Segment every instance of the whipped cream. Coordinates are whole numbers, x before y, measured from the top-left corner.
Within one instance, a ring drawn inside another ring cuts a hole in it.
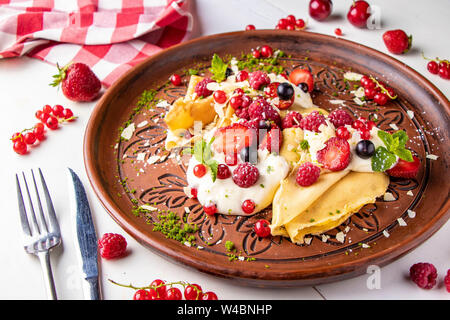
[[[257,182],[252,186],[248,188],[242,188],[236,185],[231,177],[224,179],[217,178],[215,182],[212,181],[211,173],[208,168],[207,174],[200,178],[195,176],[192,169],[199,163],[193,156],[189,162],[187,172],[187,179],[189,187],[197,189],[197,199],[204,207],[211,203],[215,204],[219,213],[233,215],[247,215],[241,208],[243,202],[248,199],[252,200],[256,204],[254,213],[262,210],[271,204],[274,194],[280,183],[287,175],[289,171],[289,165],[286,160],[282,156],[270,153],[266,150],[258,150],[258,162],[255,166],[259,169],[260,176]],[[223,153],[215,152],[212,158],[221,163],[225,163]],[[231,173],[242,160],[238,159],[238,163],[234,166],[229,166]]]

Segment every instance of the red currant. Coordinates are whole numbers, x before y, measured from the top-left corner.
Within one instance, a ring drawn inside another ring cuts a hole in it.
[[[192,197],[195,199],[197,199],[197,194],[198,192],[196,188],[191,188],[190,192],[191,192]]]
[[[373,89],[377,87],[377,85],[373,80],[369,78],[369,81],[367,81],[364,87],[365,89],[370,88],[368,89]]]
[[[252,100],[252,98],[251,97],[247,95],[243,95],[242,98],[242,103],[241,107],[245,108],[249,106],[251,104]]]
[[[256,49],[252,49],[252,56],[257,59],[260,58],[261,53],[260,52],[260,51]]]
[[[301,30],[305,28],[306,24],[304,20],[302,19],[297,19],[295,23],[296,28],[300,29]]]
[[[345,126],[341,126],[336,129],[336,136],[340,138],[345,139],[347,140],[351,138],[351,133],[349,131]]]
[[[439,69],[438,73],[441,78],[446,79],[450,79],[450,67],[448,66],[442,66],[444,67],[439,67]]]
[[[21,155],[22,155],[26,154],[27,150],[27,145],[24,141],[20,140],[13,142],[13,150],[17,153]]]
[[[219,164],[217,170],[217,178],[222,179],[226,179],[230,177],[231,176],[231,172],[229,168],[226,164]]]
[[[255,232],[257,236],[264,238],[270,236],[271,233],[268,220],[263,219],[261,219],[257,221],[254,226],[254,232]]]
[[[255,204],[253,200],[247,199],[242,204],[242,209],[246,214],[250,214],[254,212],[255,206]]]
[[[376,126],[375,122],[370,120],[366,122],[366,127],[367,125],[368,130],[370,130],[374,127]]]
[[[11,138],[11,139],[13,142],[20,141],[24,141],[24,137],[23,137],[22,133],[17,132],[13,134]]]
[[[42,110],[42,112],[47,114],[51,114],[52,112],[53,111],[51,106],[47,104],[47,105],[44,106]]]
[[[364,75],[363,75],[360,80],[361,86],[365,88],[366,88],[366,87],[370,81],[371,83],[372,81],[368,76]]]
[[[236,88],[233,92],[234,95],[238,95],[240,96],[244,95],[245,92],[244,91],[242,88]]]
[[[335,35],[337,36],[341,36],[342,34],[342,30],[340,28],[336,28],[334,31]]]
[[[48,113],[41,112],[43,113],[40,114],[40,118],[41,122],[46,123],[50,116]]]
[[[377,92],[377,91],[373,89],[375,88],[365,88],[364,90],[364,94],[367,99],[373,99],[375,95]]]
[[[439,70],[439,66],[437,62],[435,61],[431,61],[427,63],[427,68],[430,73],[434,74],[438,74]]]
[[[261,52],[261,56],[265,58],[268,58],[272,56],[273,54],[273,49],[269,46],[267,45],[263,45],[265,46],[262,46],[260,52]]]
[[[290,24],[286,27],[286,30],[295,30],[295,26]]]
[[[57,119],[54,117],[53,116],[49,116],[46,121],[47,122],[45,122],[48,128],[52,130],[53,130],[57,129],[59,124]]]
[[[389,100],[388,96],[384,93],[380,92],[377,92],[374,96],[373,98],[374,102],[381,106],[385,105],[388,101]]]
[[[143,289],[139,289],[134,293],[133,300],[150,300],[150,296],[149,291]]]
[[[286,28],[288,25],[289,24],[287,19],[285,18],[280,19],[278,22],[278,23],[277,27],[278,25],[280,29],[286,29]]]
[[[247,31],[251,30],[255,30],[256,29],[254,25],[250,24],[246,26],[245,30]]]
[[[363,128],[366,130],[361,130],[360,132],[360,136],[362,140],[369,140],[371,136],[370,132],[367,128]]]
[[[353,122],[352,127],[352,128],[357,129],[363,128],[364,127],[364,123],[362,121],[358,120],[357,120]]]
[[[201,300],[202,298],[202,288],[197,284],[191,284],[185,287],[184,294],[186,300]]]
[[[170,78],[170,82],[175,86],[177,86],[181,85],[181,76],[177,74],[173,74]]]
[[[182,294],[180,290],[180,289],[173,287],[167,290],[165,297],[166,300],[182,300]]]
[[[236,80],[237,82],[241,82],[247,80],[249,75],[248,76],[248,72],[244,70],[243,70],[239,72],[238,73],[236,76]]]
[[[387,92],[388,96],[390,99],[394,99],[396,96],[396,94],[393,88],[389,87],[385,87],[385,89]]]
[[[231,98],[229,102],[232,108],[236,109],[242,106],[243,100],[241,95],[236,95],[232,97]]]
[[[203,207],[204,210],[207,215],[213,216],[217,212],[217,208],[215,204],[210,204],[208,205]]]
[[[211,291],[210,291],[203,293],[203,294],[201,298],[201,300],[218,300],[218,299],[217,295],[213,292]]]
[[[331,13],[333,5],[331,1],[329,0],[311,0],[309,4],[309,13],[311,17],[319,21],[321,21],[327,18]]]
[[[31,145],[35,143],[36,139],[36,137],[34,133],[32,132],[27,132],[24,136],[24,142],[29,145]]]
[[[61,116],[65,119],[69,119],[73,117],[73,111],[72,113],[71,109],[66,108],[62,111]]]
[[[54,107],[53,105],[52,111],[53,115],[60,118],[61,116],[62,118],[62,113],[64,109],[64,107],[60,105],[55,105]]]
[[[198,165],[194,166],[193,171],[194,175],[199,178],[203,177],[206,173],[206,166],[202,164],[196,164]]]
[[[365,1],[360,0],[353,3],[350,8],[347,14],[347,18],[350,23],[355,26],[361,28],[366,26],[367,25],[367,21],[370,15],[370,8],[369,4]]]
[[[226,102],[227,98],[227,96],[225,92],[221,90],[217,90],[213,93],[213,97],[216,102],[220,104],[222,104]]]
[[[37,123],[34,128],[33,131],[34,134],[37,139],[37,140],[41,141],[45,139],[45,134],[44,132],[45,128],[43,124],[41,123]]]
[[[42,117],[43,111],[41,110],[37,110],[35,114],[35,117],[39,120],[41,120],[41,115]]]
[[[292,24],[294,25],[296,21],[296,19],[294,15],[291,14],[287,16],[286,19],[288,23],[288,24]]]
[[[150,286],[155,287],[159,287],[155,289],[158,294],[159,298],[165,298],[166,290],[166,286],[162,284],[165,284],[166,283],[163,280],[157,279],[153,281]]]
[[[148,290],[149,294],[149,299],[147,300],[163,300],[165,299],[159,296],[157,291],[154,289],[150,289]]]

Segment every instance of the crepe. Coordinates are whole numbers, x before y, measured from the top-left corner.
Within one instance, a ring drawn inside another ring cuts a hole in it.
[[[304,236],[308,234],[320,234],[334,228],[342,223],[366,204],[375,202],[377,198],[385,193],[389,184],[389,179],[386,174],[379,172],[371,173],[342,171],[322,175],[314,185],[301,189],[297,186],[298,191],[296,195],[290,194],[291,200],[288,207],[293,208],[292,202],[304,204],[293,211],[280,211],[276,226],[272,221],[273,228],[281,229],[282,225],[283,235],[288,236],[292,242],[299,244],[303,243]],[[286,198],[281,187],[278,191],[280,194],[279,198]],[[313,187],[318,186],[311,191],[304,191]],[[311,195],[314,200],[311,204]],[[293,219],[294,212],[297,213]],[[336,181],[330,185],[331,181]]]

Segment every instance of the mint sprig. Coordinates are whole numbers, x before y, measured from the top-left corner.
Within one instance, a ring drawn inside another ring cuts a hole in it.
[[[215,159],[211,159],[212,155],[212,151],[211,146],[215,138],[213,137],[208,144],[203,138],[194,144],[193,148],[188,148],[183,150],[183,154],[192,154],[199,163],[206,165],[210,169],[213,183],[217,177],[218,163]]]
[[[217,54],[214,54],[211,62],[211,66],[210,70],[213,74],[212,79],[218,82],[220,82],[226,79],[226,71],[228,67],[229,66],[225,63],[223,61]]]
[[[372,157],[371,162],[372,170],[375,171],[382,172],[387,170],[391,168],[396,161],[396,156],[405,161],[412,162],[413,158],[410,150],[405,148],[406,143],[408,140],[408,136],[404,130],[400,130],[392,134],[381,130],[379,130],[377,134],[382,141],[386,147],[381,146],[376,149],[375,153]]]

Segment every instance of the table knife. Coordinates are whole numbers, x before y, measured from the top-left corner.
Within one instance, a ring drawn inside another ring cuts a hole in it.
[[[76,236],[80,254],[79,258],[82,269],[83,280],[82,278],[84,296],[86,300],[100,300],[101,298],[100,288],[98,276],[98,261],[97,238],[86,193],[81,181],[77,175],[72,169],[68,168],[69,172],[69,188],[73,191],[69,194],[71,201],[71,208],[75,217],[76,225]]]

